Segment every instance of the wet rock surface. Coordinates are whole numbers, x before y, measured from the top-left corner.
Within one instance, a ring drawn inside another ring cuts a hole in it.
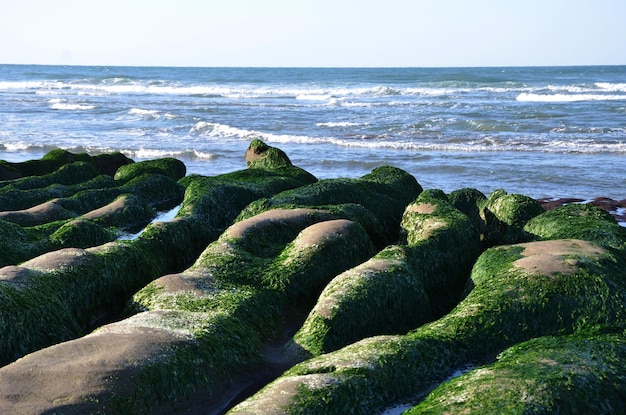
[[[448,195],[437,189],[423,190],[416,179],[404,171],[385,165],[360,178],[319,180],[291,163],[286,153],[254,139],[245,156],[246,169],[213,177],[186,174],[182,162],[168,158],[136,163],[120,154],[93,156],[56,151],[38,161],[0,164],[0,358],[0,412],[19,414],[145,414],[297,413],[308,414],[376,414],[399,404],[410,413],[566,413],[577,412],[620,413],[625,411],[626,253],[625,202],[600,198],[589,201],[572,199],[538,200],[500,190],[488,196],[475,189],[460,189]],[[159,210],[178,209],[172,221],[151,223]],[[145,227],[135,239],[117,238]]]

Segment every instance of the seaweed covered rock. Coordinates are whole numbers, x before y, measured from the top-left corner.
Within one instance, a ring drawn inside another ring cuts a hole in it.
[[[146,174],[135,178],[122,185],[115,186],[112,179],[107,176],[100,176],[72,186],[51,185],[41,189],[13,190],[7,194],[32,194],[44,202],[25,209],[0,212],[0,221],[9,221],[25,227],[22,233],[14,234],[17,239],[4,238],[0,240],[0,247],[10,244],[20,244],[25,248],[19,251],[2,249],[0,253],[0,266],[13,265],[46,252],[69,246],[85,248],[114,240],[125,232],[131,232],[147,225],[156,215],[156,211],[170,209],[182,202],[184,193],[184,187],[168,177],[154,174]],[[52,199],[45,199],[52,195],[56,196]]]
[[[143,174],[130,180],[119,188],[126,191],[119,198],[88,212],[73,222],[58,221],[32,228],[26,228],[0,220],[0,228],[13,239],[2,238],[2,254],[12,258],[9,266],[0,269],[0,325],[3,335],[0,339],[0,363],[4,364],[42,347],[82,335],[91,328],[118,315],[126,302],[135,292],[152,280],[162,275],[183,270],[195,261],[202,250],[228,226],[243,207],[252,200],[300,185],[301,169],[274,171],[259,169],[232,173],[212,178],[192,177],[180,180],[185,186],[185,198],[175,219],[169,222],[159,222],[149,225],[139,237],[133,240],[113,242],[84,249],[76,248],[105,240],[112,225],[144,212],[147,205],[133,202],[159,199],[164,187],[159,184],[173,183],[172,189],[178,192],[181,186],[165,175],[157,174]],[[90,205],[102,197],[90,191],[74,199],[62,200],[64,208]],[[51,245],[66,248],[42,255]],[[16,256],[25,260],[36,255],[41,255],[17,266]],[[289,174],[292,170],[298,179],[293,179]],[[223,209],[220,204],[229,204]]]
[[[569,204],[544,213],[530,220],[524,227],[525,232],[532,236],[543,240],[552,239],[575,238],[593,241],[605,247],[621,251],[626,250],[626,228],[619,226],[614,217],[600,208],[587,204]]]
[[[624,333],[588,336],[577,335],[540,337],[514,346],[501,353],[495,363],[473,370],[442,384],[427,396],[426,400],[404,414],[410,415],[440,413],[484,414],[490,413],[507,414],[518,414],[531,413],[535,414],[614,413],[626,413],[626,344],[623,340]]]
[[[403,245],[388,246],[368,261],[339,275],[328,284],[302,327],[294,337],[295,344],[313,355],[330,352],[360,339],[374,335],[402,333],[443,315],[457,303],[474,262],[482,250],[479,236],[468,217],[450,205],[443,193],[428,190],[422,193],[416,201],[407,206],[401,224],[403,231]]]
[[[0,396],[11,394],[12,386],[24,381],[23,394],[10,400],[0,399],[0,409],[16,412],[24,408],[55,409],[70,413],[104,409],[126,413],[143,413],[156,407],[176,406],[198,388],[217,406],[230,394],[234,396],[239,390],[232,385],[237,376],[263,363],[261,342],[277,329],[276,324],[317,295],[322,286],[336,274],[371,255],[374,249],[365,231],[356,223],[336,218],[323,211],[293,210],[267,212],[234,225],[206,249],[193,266],[183,273],[167,275],[155,281],[136,294],[133,307],[140,307],[146,311],[104,327],[91,335],[36,352],[0,370]],[[46,389],[45,383],[62,375],[72,381]],[[34,379],[22,377],[35,365],[39,375]],[[39,363],[48,359],[55,355],[55,365],[44,367]],[[115,382],[105,381],[114,374]],[[273,241],[275,247],[264,246]],[[95,368],[89,365],[96,359]]]
[[[377,235],[371,234],[375,245],[380,248],[397,241],[399,237],[399,224],[406,206],[420,194],[422,189],[414,177],[402,170],[389,166],[384,166],[375,169],[370,173],[357,179],[325,179],[309,185],[280,193],[269,199],[261,199],[252,203],[243,210],[237,219],[243,219],[276,207],[316,207],[323,208],[347,204],[358,204],[371,212],[379,221],[384,233],[383,241]]]
[[[545,212],[545,210],[538,201],[525,195],[515,194],[508,194],[502,190],[494,191],[484,203],[480,212],[481,217],[484,223],[484,243],[486,247],[504,244],[526,242],[532,239],[524,231],[523,226],[532,218]]]
[[[623,277],[624,262],[593,242],[573,239],[535,242],[492,248],[482,254],[474,267],[467,295],[452,311],[440,319],[422,326],[404,336],[382,336],[367,338],[331,353],[325,354],[296,365],[255,395],[232,409],[231,414],[255,413],[368,414],[426,392],[431,385],[441,383],[456,370],[482,362],[492,362],[496,355],[511,346],[537,337],[553,335],[619,332],[626,328],[626,281]]]
[[[192,393],[191,385],[201,382],[211,383],[216,389],[228,386],[223,380],[232,372],[228,362],[244,362],[254,360],[257,352],[254,339],[246,326],[218,312],[200,313],[169,311],[156,311],[137,315],[117,323],[110,324],[82,338],[50,347],[29,355],[0,370],[0,412],[5,413],[53,413],[74,414],[99,413],[116,414],[151,413],[159,403],[168,402],[172,406]]]
[[[291,167],[292,164],[288,156],[280,149],[269,146],[260,140],[255,138],[250,144],[247,150],[245,157],[248,168],[254,168],[275,169],[285,167]]]
[[[162,158],[158,159],[142,161],[121,166],[116,172],[113,179],[120,181],[125,182],[133,178],[146,174],[160,174],[169,177],[177,182],[186,175],[186,167],[182,161],[174,158]]]
[[[100,174],[104,174],[112,176],[119,167],[134,162],[121,153],[117,152],[91,156],[86,153],[73,153],[60,149],[56,149],[49,152],[40,159],[14,163],[3,161],[0,164],[0,180],[8,180],[31,176],[43,176],[54,172],[65,165],[80,162],[88,163]]]

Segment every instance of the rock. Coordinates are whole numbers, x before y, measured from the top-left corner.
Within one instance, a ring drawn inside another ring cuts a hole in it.
[[[403,231],[403,245],[389,246],[368,261],[339,275],[328,284],[304,324],[294,337],[296,345],[313,355],[330,352],[363,338],[375,335],[405,333],[410,329],[439,317],[449,311],[456,303],[474,262],[482,250],[478,232],[474,228],[468,217],[451,206],[444,195],[425,190],[414,203],[407,205],[401,224]]]
[[[186,175],[186,167],[182,161],[174,158],[159,158],[161,159],[149,160],[124,165],[119,167],[115,173],[114,179],[122,182],[126,182],[132,179],[145,174],[160,174],[168,177],[175,181],[178,181]]]
[[[399,237],[399,224],[406,205],[412,201],[421,193],[422,189],[413,176],[400,169],[388,166],[383,166],[375,169],[370,173],[357,179],[327,179],[278,194],[270,199],[260,199],[250,204],[239,214],[239,219],[246,218],[272,208],[296,206],[317,207],[336,206],[346,204],[358,204],[368,210],[377,218],[384,233],[383,241],[375,234],[376,230],[367,229],[377,247],[381,248],[390,243],[396,242]]]
[[[130,180],[112,192],[110,188],[101,189],[106,195],[133,194],[146,203],[159,206],[165,198],[170,205],[175,198],[167,199],[173,192],[179,196],[181,187],[185,189],[185,198],[177,217],[172,221],[151,224],[136,240],[104,244],[86,249],[80,261],[66,264],[58,261],[54,269],[42,269],[35,267],[36,259],[21,264],[23,277],[18,281],[11,277],[18,262],[43,253],[52,246],[75,249],[104,241],[110,226],[129,219],[123,208],[136,212],[128,203],[133,197],[121,199],[108,206],[98,203],[103,200],[97,188],[63,201],[64,208],[82,209],[86,206],[101,206],[78,220],[39,228],[40,239],[33,242],[31,228],[27,232],[20,226],[0,220],[0,228],[3,232],[1,255],[5,255],[8,268],[0,268],[0,326],[4,329],[0,341],[0,363],[6,364],[23,355],[49,345],[81,336],[92,327],[117,315],[130,297],[142,287],[157,277],[182,270],[191,265],[209,242],[217,238],[247,203],[260,197],[265,197],[300,184],[301,169],[295,168],[276,171],[257,169],[227,174],[213,178],[191,177],[180,180],[184,187],[166,176],[158,174],[143,174]],[[67,250],[60,250],[55,254],[67,261]],[[296,180],[288,174],[293,170]]]
[[[81,162],[88,164],[100,174],[106,174],[110,176],[121,166],[127,164],[132,163],[132,160],[118,152],[93,156],[83,153],[73,153],[60,149],[56,149],[49,152],[40,159],[14,163],[3,161],[0,164],[0,180],[14,179],[31,176],[43,176],[54,172],[66,165]]]
[[[614,218],[607,212],[589,204],[568,204],[535,217],[525,225],[524,230],[535,238],[548,239],[577,238],[593,241],[605,247],[623,251],[626,246],[626,228],[619,226]]]
[[[474,414],[497,413],[542,413],[546,414],[561,413],[624,413],[626,409],[626,384],[622,376],[626,371],[626,347],[621,334],[605,334],[594,336],[575,335],[542,337],[524,342],[502,352],[495,363],[475,369],[439,386],[425,400],[404,414],[411,415],[430,413],[455,413]]]
[[[622,277],[624,262],[618,262],[602,247],[592,242],[580,240],[554,240],[491,248],[481,255],[474,268],[467,296],[448,314],[440,319],[422,326],[404,336],[383,336],[371,337],[296,365],[257,394],[232,409],[229,414],[266,413],[344,414],[348,407],[351,413],[373,413],[427,391],[431,385],[441,383],[457,369],[493,360],[497,354],[516,344],[538,337],[571,333],[599,333],[605,330],[624,330],[626,326],[626,309],[624,302],[626,283]],[[541,255],[542,266],[534,268],[536,255]]]
[[[222,379],[231,371],[230,362],[243,362],[252,360],[255,356],[254,340],[245,326],[225,317],[220,313],[184,313],[176,311],[155,311],[136,315],[123,321],[105,326],[91,334],[67,343],[58,344],[27,356],[0,370],[0,411],[4,413],[45,413],[49,411],[66,414],[103,413],[149,413],[160,403],[175,407],[177,400],[182,400],[193,391],[189,389],[192,380],[210,382],[218,391],[229,386]]]
[[[254,138],[248,148],[245,157],[248,168],[254,168],[275,169],[285,167],[291,167],[292,164],[288,156],[280,149],[269,146],[260,140]]]
[[[545,211],[536,200],[524,195],[516,194],[507,194],[502,190],[493,192],[483,205],[480,214],[484,222],[485,233],[483,239],[485,246],[489,247],[497,245],[515,243],[529,241],[529,236],[525,234],[523,228],[526,222]]]
[[[528,411],[623,411],[625,390],[623,337],[626,332],[626,229],[614,220],[620,203],[603,199],[543,211],[540,202],[499,190],[486,197],[476,189],[460,189],[447,195],[437,188],[424,191],[409,173],[383,166],[360,178],[318,180],[293,164],[283,152],[254,139],[247,152],[248,169],[211,177],[185,174],[180,162],[168,159],[137,163],[123,157],[88,156],[55,151],[41,160],[14,164],[0,162],[0,170],[22,177],[0,182],[0,204],[7,207],[0,222],[0,270],[0,408],[1,413],[225,413],[378,413],[398,403],[418,405],[411,412]],[[181,204],[175,219],[150,224],[135,240],[102,243],[123,229],[148,219],[156,209]],[[121,180],[110,177],[117,163]]]

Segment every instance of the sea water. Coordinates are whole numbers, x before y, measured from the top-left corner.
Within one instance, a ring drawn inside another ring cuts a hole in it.
[[[320,178],[359,177],[382,165],[393,165],[411,173],[424,188],[438,188],[446,192],[465,187],[476,188],[487,195],[497,189],[538,197],[626,198],[626,66],[462,68],[211,68],[0,65],[0,160],[17,161],[38,158],[54,148],[93,154],[118,150],[136,160],[173,156],[185,162],[188,172],[211,176],[246,168],[244,153],[251,140],[257,138],[285,151],[294,163]]]

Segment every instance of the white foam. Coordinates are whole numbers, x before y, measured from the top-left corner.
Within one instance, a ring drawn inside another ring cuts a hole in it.
[[[300,94],[296,96],[297,101],[298,100],[304,100],[321,101],[325,101],[332,98],[332,95],[326,94]]]
[[[321,123],[316,123],[316,126],[321,127],[327,127],[331,128],[338,127],[350,127],[364,125],[368,125],[366,124],[351,122],[323,122]]]
[[[608,92],[626,92],[626,83],[614,83],[602,82],[598,82],[594,84],[594,85],[599,88]]]
[[[522,93],[517,96],[517,101],[528,102],[565,102],[588,101],[603,101],[622,100],[626,100],[626,95],[615,95],[593,94],[546,94],[526,93]]]
[[[136,116],[143,119],[148,119],[157,120],[161,118],[161,114],[160,111],[156,110],[152,110],[137,108],[132,108],[128,111],[128,115],[135,116]]]
[[[52,105],[51,104],[51,108],[57,110],[91,110],[95,108],[97,107],[95,105],[81,104],[77,104],[61,102],[57,102]]]

